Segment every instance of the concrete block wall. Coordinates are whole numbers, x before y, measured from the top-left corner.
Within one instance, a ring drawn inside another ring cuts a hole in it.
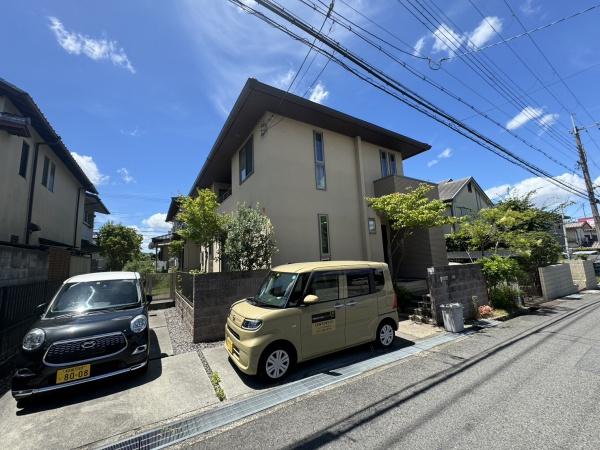
[[[579,288],[574,282],[571,272],[570,264],[557,264],[537,269],[539,272],[543,296],[545,300],[550,300],[572,294],[578,292]],[[575,270],[577,271],[579,267],[575,266]]]
[[[192,334],[194,342],[206,342],[224,339],[224,329],[230,308],[233,303],[243,298],[255,295],[268,272],[267,270],[256,270],[258,271],[209,273],[194,276],[193,285],[193,298],[188,300],[176,292],[175,301],[177,310],[181,317],[186,328]]]
[[[591,289],[595,289],[598,285],[592,261],[582,260],[571,260],[568,264],[569,266],[573,283],[577,286],[578,290]]]
[[[441,325],[443,321],[441,310],[441,305],[449,303],[459,303],[463,305],[463,315],[465,319],[471,319],[475,317],[475,308],[473,304],[473,297],[477,296],[477,306],[488,305],[489,303],[485,281],[482,273],[480,264],[474,263],[475,264],[453,265],[434,267],[429,268],[427,278],[431,301],[432,317],[437,324]]]
[[[48,253],[42,250],[11,246],[0,245],[0,287],[39,282],[48,280]]]

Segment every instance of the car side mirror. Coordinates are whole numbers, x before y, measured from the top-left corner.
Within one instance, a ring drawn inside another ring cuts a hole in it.
[[[154,297],[150,294],[148,294],[147,293],[146,298],[147,303],[151,303],[153,298]]]
[[[319,301],[319,297],[318,296],[309,294],[310,295],[305,296],[303,303],[308,305],[313,304]]]

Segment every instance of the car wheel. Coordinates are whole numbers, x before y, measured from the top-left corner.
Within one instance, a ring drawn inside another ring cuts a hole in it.
[[[282,345],[280,346],[274,346],[267,349],[262,356],[259,367],[262,378],[268,381],[273,382],[283,379],[290,371],[293,361],[293,356],[288,347]]]
[[[391,322],[385,321],[380,324],[377,331],[377,343],[379,347],[384,348],[389,348],[392,344],[394,340],[395,335],[395,331],[393,326]]]

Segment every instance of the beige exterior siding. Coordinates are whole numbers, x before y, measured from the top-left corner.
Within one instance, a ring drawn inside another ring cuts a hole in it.
[[[258,125],[252,136],[254,144],[254,173],[240,185],[239,178],[239,156],[235,154],[231,162],[232,195],[223,202],[221,209],[225,212],[231,212],[238,203],[260,204],[273,223],[280,251],[274,257],[273,265],[301,261],[320,260],[318,224],[318,214],[329,215],[330,247],[331,258],[336,260],[351,259],[369,259],[383,262],[383,252],[380,223],[375,213],[367,207],[367,216],[376,218],[377,224],[376,234],[365,235],[363,212],[361,205],[364,201],[357,186],[360,180],[358,150],[353,138],[318,128],[287,118],[279,122],[276,116],[270,123],[278,123],[262,137]],[[373,181],[381,177],[379,148],[361,141],[364,187],[366,196],[374,195]],[[326,190],[316,189],[313,134],[316,130],[323,133],[326,175]],[[395,152],[398,173],[402,173],[402,161],[399,153]],[[366,255],[364,240],[368,239],[371,255]]]
[[[479,187],[477,183],[472,180],[465,184],[452,200],[446,202],[448,206],[446,213],[448,216],[459,217],[475,215],[479,211],[482,209],[492,207],[493,205]],[[449,234],[458,229],[458,225],[446,225],[444,228],[444,233]],[[468,187],[469,182],[471,185],[471,192],[469,192]]]
[[[29,244],[37,246],[39,237],[78,247],[80,246],[84,199],[81,184],[47,145],[40,145],[36,170],[34,200],[31,221],[40,227],[41,231],[32,233]],[[36,143],[44,141],[31,126],[30,128],[32,136],[27,138],[11,135],[4,131],[0,131],[0,190],[0,210],[4,212],[0,216],[0,240],[9,241],[11,235],[17,235],[19,243],[25,243],[25,235],[31,178],[32,177]],[[50,192],[42,183],[44,160],[46,156],[56,165],[54,191]],[[27,174],[25,178],[19,176],[19,169],[23,140],[29,144],[29,158],[27,166]],[[18,112],[8,99],[2,98],[3,110],[14,114]],[[76,222],[77,204],[79,198],[78,218]]]

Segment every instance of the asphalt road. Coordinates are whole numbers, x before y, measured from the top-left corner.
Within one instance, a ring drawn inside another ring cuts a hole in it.
[[[600,314],[600,295],[592,295],[580,300],[558,302],[553,309],[540,309],[537,314],[519,317],[460,341],[446,345],[325,391],[318,392],[197,440],[184,443],[182,447],[207,448],[416,448],[450,448],[600,448]]]

